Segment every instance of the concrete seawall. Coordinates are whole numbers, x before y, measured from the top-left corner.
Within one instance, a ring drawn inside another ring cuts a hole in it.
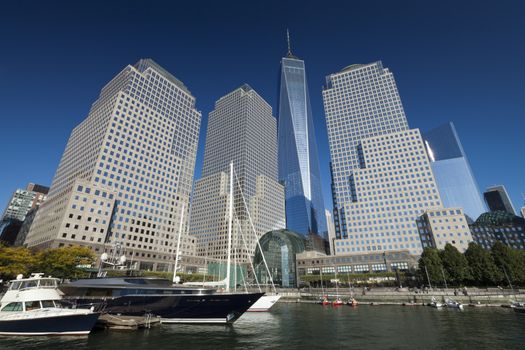
[[[337,295],[344,300],[349,300],[352,296],[361,303],[388,304],[401,304],[405,303],[426,304],[431,302],[433,297],[437,300],[442,302],[448,297],[464,304],[475,304],[481,306],[499,306],[509,304],[513,301],[525,301],[525,292],[516,290],[516,292],[495,290],[484,290],[476,289],[470,290],[465,294],[461,291],[457,291],[455,296],[454,289],[444,290],[430,290],[423,292],[416,292],[403,290],[399,291],[378,288],[370,291],[356,290],[352,293],[347,289],[343,290],[341,287],[338,292],[334,289],[300,291],[282,290],[278,291],[282,296],[279,302],[304,302],[309,303],[317,301],[324,295],[327,295],[329,299],[334,299]]]

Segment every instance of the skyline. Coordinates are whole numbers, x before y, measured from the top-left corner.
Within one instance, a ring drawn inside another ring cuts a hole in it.
[[[272,106],[274,116],[278,117],[278,83],[279,61],[286,53],[286,28],[290,28],[293,52],[305,61],[319,151],[323,194],[326,209],[332,209],[328,164],[329,156],[321,93],[325,77],[353,63],[369,63],[380,60],[394,73],[410,126],[424,132],[449,121],[454,122],[482,193],[490,185],[505,184],[516,208],[524,205],[519,193],[525,192],[522,179],[525,166],[509,157],[525,148],[525,142],[521,136],[525,123],[521,115],[525,107],[520,82],[525,76],[525,70],[520,66],[525,54],[518,42],[524,31],[516,11],[506,3],[497,8],[477,4],[473,6],[457,5],[447,12],[445,3],[426,9],[423,5],[397,6],[389,4],[375,8],[370,5],[355,5],[346,23],[333,22],[336,30],[309,21],[330,14],[340,19],[342,6],[318,9],[308,2],[302,12],[292,17],[294,7],[288,3],[272,22],[264,23],[273,6],[243,12],[235,7],[202,13],[204,27],[174,13],[171,23],[157,19],[166,15],[158,12],[158,2],[144,9],[137,2],[126,11],[113,3],[104,7],[102,2],[72,6],[81,8],[74,11],[65,3],[56,2],[50,5],[22,3],[8,5],[0,17],[0,33],[7,53],[0,60],[0,113],[4,128],[2,143],[4,164],[16,164],[0,175],[0,202],[5,206],[12,192],[30,182],[50,185],[71,130],[87,116],[91,104],[104,84],[126,65],[143,57],[151,57],[184,83],[196,98],[197,109],[202,112],[203,122],[201,126],[195,180],[201,178],[207,117],[216,99],[244,83],[250,84]],[[241,24],[251,24],[259,30],[236,31]],[[146,42],[138,49],[129,44],[138,38]],[[168,38],[179,46],[158,46]],[[225,18],[235,20],[213,31]],[[144,13],[154,17],[155,21],[142,19]],[[418,33],[412,33],[415,23],[422,27]],[[350,33],[369,34],[349,39]],[[363,20],[367,14],[376,14],[368,22]],[[426,14],[427,24],[415,13]],[[161,34],[155,39],[150,35],[159,30]],[[503,57],[505,64],[493,64]],[[380,21],[384,27],[374,28]]]

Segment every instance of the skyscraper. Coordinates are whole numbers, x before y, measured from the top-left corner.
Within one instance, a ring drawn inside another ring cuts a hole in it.
[[[484,193],[484,197],[490,211],[494,212],[497,211],[505,211],[515,215],[516,212],[508,194],[505,187],[502,185],[488,187]]]
[[[219,99],[209,117],[206,138],[202,176],[196,183],[192,204],[191,219],[191,232],[197,239],[197,255],[220,259],[226,257],[228,216],[227,211],[229,187],[229,163],[233,162],[236,175],[234,182],[234,200],[235,218],[233,244],[233,255],[237,262],[246,262],[254,257],[255,239],[250,222],[251,217],[258,237],[269,231],[285,227],[284,190],[277,180],[277,135],[276,120],[268,103],[246,84]],[[243,195],[246,201],[247,211],[243,199]]]
[[[46,199],[49,188],[31,183],[29,183],[26,189],[17,189],[13,194],[2,216],[1,221],[11,220],[11,219],[23,221],[30,210],[39,207]]]
[[[91,246],[98,252],[107,251],[121,247],[120,251],[125,253],[128,259],[140,264],[141,268],[167,270],[173,262],[174,243],[179,232],[179,221],[184,207],[184,223],[186,222],[193,177],[201,115],[195,108],[195,99],[183,83],[150,59],[141,59],[137,64],[127,66],[103,88],[98,99],[94,102],[88,115],[72,132],[56,173],[47,200],[37,213],[26,240],[27,246],[40,248],[61,246],[75,243]],[[184,228],[181,250],[183,254],[191,254],[194,247]]]
[[[360,167],[359,144],[362,139],[369,137],[408,130],[408,125],[393,75],[388,69],[383,67],[381,62],[375,62],[370,64],[356,64],[348,66],[341,71],[326,77],[326,87],[323,92],[323,97],[331,157],[332,190],[334,223],[337,238],[346,236],[346,219],[343,204],[354,202],[355,182],[352,175],[354,170]]]
[[[429,157],[431,162],[431,166],[437,183],[441,198],[445,207],[458,207],[463,208],[464,213],[474,222],[486,210],[477,183],[470,167],[469,163],[454,126],[452,122],[450,122],[426,132],[423,136]]]
[[[417,222],[425,210],[442,208],[442,204],[419,129],[409,129],[394,78],[391,72],[382,66],[381,61],[370,64],[350,66],[327,77],[327,85],[323,92],[323,96],[330,148],[336,236],[335,249],[336,254],[353,254],[365,252],[407,250],[412,254],[420,254],[422,249]]]
[[[327,229],[321,185],[316,140],[305,69],[305,62],[291,54],[289,36],[288,39],[288,53],[281,61],[278,138],[279,142],[279,180],[285,185],[286,203],[286,213],[287,229],[306,235],[312,233],[320,234],[326,237]]]

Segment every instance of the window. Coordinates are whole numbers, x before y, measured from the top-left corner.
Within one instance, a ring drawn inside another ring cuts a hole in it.
[[[7,311],[23,311],[22,303],[20,302],[13,302],[8,304],[1,310],[2,312]]]
[[[54,302],[51,300],[44,300],[42,301],[41,302],[42,308],[54,308],[55,306]]]
[[[40,309],[40,302],[38,301],[28,301],[30,302],[25,302],[25,305],[26,311],[37,310],[35,309]]]

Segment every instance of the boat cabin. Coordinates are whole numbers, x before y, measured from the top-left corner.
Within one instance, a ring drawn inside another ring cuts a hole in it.
[[[43,274],[33,274],[28,278],[24,279],[21,275],[15,280],[10,281],[9,287],[5,294],[0,301],[0,312],[22,312],[48,308],[55,308],[60,307],[59,301],[63,298],[58,290],[58,279],[49,277],[43,277]]]

